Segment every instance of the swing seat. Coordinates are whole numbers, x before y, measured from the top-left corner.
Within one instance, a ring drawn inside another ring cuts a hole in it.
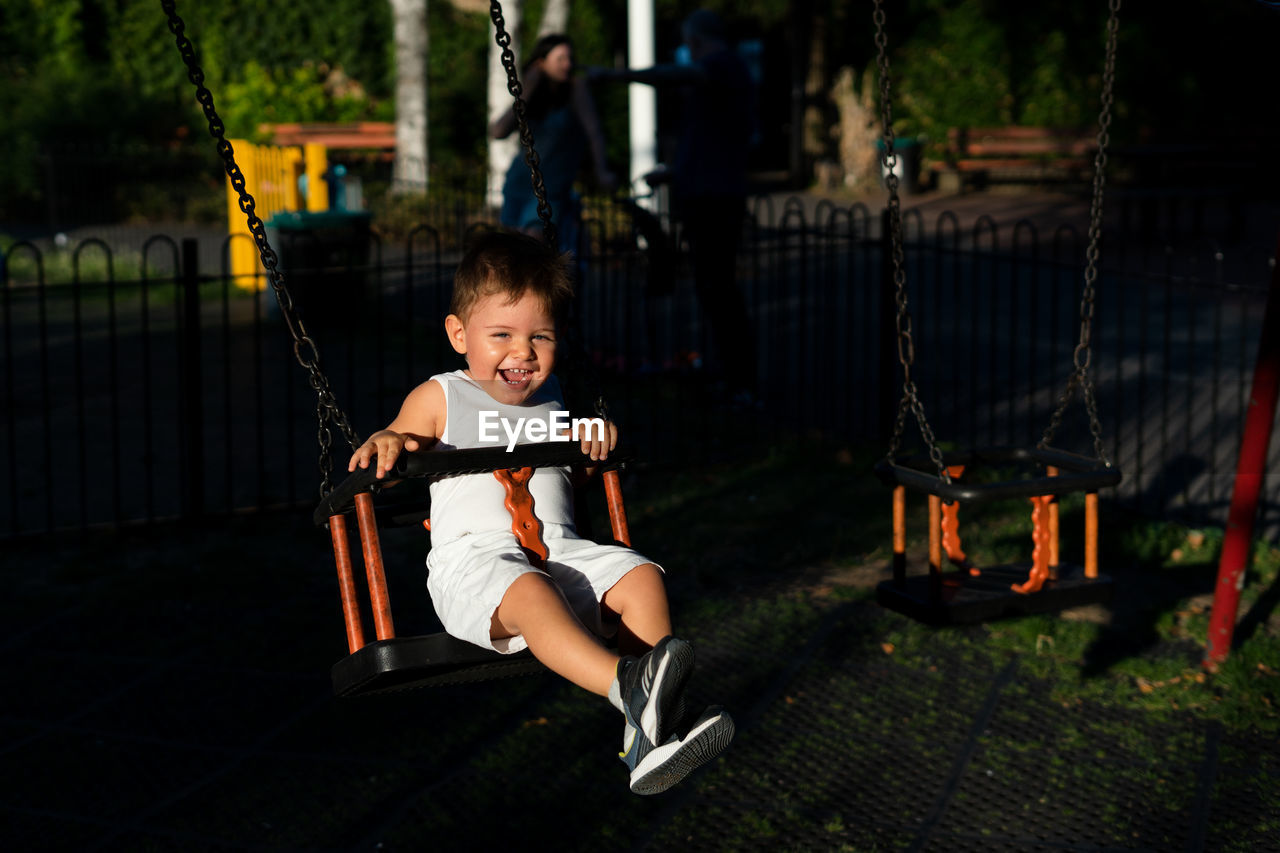
[[[893,578],[876,586],[879,604],[930,625],[968,624],[1006,617],[1050,612],[1110,600],[1114,583],[1097,569],[1097,490],[1119,484],[1121,472],[1096,459],[1050,448],[983,448],[964,453],[945,453],[943,462],[952,478],[951,483],[925,469],[932,464],[926,456],[911,457],[895,463],[884,459],[874,468],[881,480],[894,489],[894,537]],[[958,531],[958,505],[1025,497],[1035,505],[1033,540],[1036,549],[1032,561],[990,566],[972,567],[961,549]],[[928,574],[906,574],[905,535],[905,489],[928,494],[930,509]],[[1086,493],[1084,565],[1064,564],[1058,560],[1058,521],[1056,496],[1074,492]],[[1035,475],[978,483],[959,480],[963,471],[986,467],[1011,468],[1036,471]],[[943,570],[943,553],[958,569]]]
[[[452,685],[527,675],[543,671],[544,667],[527,649],[515,654],[503,654],[477,646],[444,633],[373,641],[340,660],[332,667],[331,676],[334,695],[340,697],[397,692],[426,687]]]
[[[513,654],[503,654],[471,644],[443,632],[422,636],[396,637],[378,537],[379,526],[421,525],[427,518],[425,484],[434,476],[494,472],[530,472],[533,468],[581,463],[598,464],[608,500],[614,539],[629,545],[618,470],[633,457],[625,446],[614,449],[605,463],[592,463],[575,442],[550,442],[519,446],[510,452],[502,448],[471,449],[437,453],[423,451],[400,454],[392,472],[379,481],[372,466],[352,473],[324,498],[312,516],[316,525],[329,528],[333,543],[350,653],[331,668],[333,695],[343,697],[391,693],[426,687],[469,683],[536,673],[545,669],[528,650]],[[355,514],[368,582],[368,598],[378,639],[367,642],[355,586],[346,519]],[[389,490],[386,484],[399,481],[417,481],[417,499],[376,505],[373,497]],[[517,511],[509,499],[514,518]]]
[[[1012,591],[1013,586],[1025,580],[1033,564],[1023,562],[981,568],[981,575],[975,577],[962,570],[908,576],[901,581],[889,580],[877,584],[877,600],[880,605],[922,623],[935,626],[973,624],[1005,618],[1055,612],[1091,604],[1106,604],[1112,599],[1113,580],[1103,573],[1091,578],[1085,576],[1083,568],[1072,564],[1059,564],[1056,576],[1035,592],[1022,594]]]

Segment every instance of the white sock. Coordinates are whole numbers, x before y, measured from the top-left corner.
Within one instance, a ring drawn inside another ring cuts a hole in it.
[[[610,703],[621,712],[624,712],[622,701],[620,681],[615,673],[615,677],[611,683],[607,696]],[[618,667],[621,668],[621,660]]]

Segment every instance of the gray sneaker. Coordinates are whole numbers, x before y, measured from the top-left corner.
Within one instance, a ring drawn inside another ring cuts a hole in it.
[[[650,795],[660,793],[675,785],[697,768],[714,758],[727,747],[734,735],[734,724],[731,717],[719,706],[710,706],[693,724],[684,736],[673,735],[660,746],[655,746],[639,731],[628,722],[624,735],[624,751],[619,755],[630,769],[630,791],[640,795]]]
[[[669,636],[659,641],[654,648],[639,658],[631,657],[623,658],[619,663],[617,676],[623,711],[629,728],[634,727],[653,744],[663,744],[679,725],[683,714],[683,689],[693,669],[694,655],[692,647],[685,641]]]

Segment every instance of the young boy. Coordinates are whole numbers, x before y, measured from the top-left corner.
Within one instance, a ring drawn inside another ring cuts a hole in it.
[[[490,473],[442,477],[431,484],[432,520],[428,589],[445,629],[456,637],[508,654],[527,647],[548,668],[585,689],[607,698],[625,717],[623,759],[630,771],[630,789],[637,794],[661,793],[724,749],[734,734],[732,718],[718,706],[709,707],[687,730],[682,730],[683,690],[693,666],[693,648],[673,636],[661,568],[627,547],[597,544],[577,537],[573,524],[571,475],[567,468],[538,468],[528,483],[548,553],[544,572],[531,565],[512,531],[503,485]],[[450,344],[466,358],[467,369],[434,376],[410,392],[395,419],[354,452],[348,470],[376,465],[376,477],[384,477],[402,450],[441,450],[507,444],[508,436],[485,426],[534,420],[547,422],[565,407],[554,375],[557,327],[572,296],[565,259],[529,235],[495,231],[481,236],[460,262],[445,328]],[[604,460],[616,444],[617,428],[609,423],[604,433],[584,436],[581,447],[594,460]],[[621,658],[597,639],[616,633]]]

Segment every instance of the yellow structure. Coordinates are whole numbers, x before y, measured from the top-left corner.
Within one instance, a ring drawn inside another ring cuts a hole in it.
[[[240,169],[245,179],[247,192],[254,198],[256,215],[265,223],[277,212],[315,212],[328,210],[328,191],[324,176],[327,170],[327,149],[324,145],[309,143],[299,146],[257,145],[242,139],[230,140]],[[258,248],[249,230],[246,215],[241,209],[238,194],[228,179],[227,188],[229,251],[229,273],[238,288],[259,291],[266,287],[265,270],[261,263]],[[306,187],[305,195],[300,183]]]

